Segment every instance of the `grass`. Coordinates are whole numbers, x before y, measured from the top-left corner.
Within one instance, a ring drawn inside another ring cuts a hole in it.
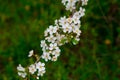
[[[82,21],[81,31],[82,29],[81,39],[78,45],[74,46],[71,44],[66,44],[65,46],[61,47],[62,50],[61,55],[56,62],[48,62],[46,65],[46,74],[39,80],[120,80],[120,21],[120,10],[119,5],[120,7],[120,1],[118,0],[111,0],[107,1],[103,0],[94,0],[96,1],[89,0],[89,1],[88,5],[84,8],[86,8],[86,14],[82,19],[81,23]],[[59,19],[61,16],[69,14],[65,10],[63,5],[61,4],[60,0],[46,0],[48,1],[42,0],[17,0],[19,1],[14,0],[8,1],[10,0],[6,0],[4,1],[0,1],[0,80],[23,80],[18,77],[16,69],[16,66],[20,63],[25,66],[26,66],[29,61],[28,56],[27,58],[28,52],[32,49],[34,49],[36,53],[42,54],[41,50],[39,46],[40,42],[43,38],[43,33],[46,28],[50,25],[53,24],[55,19]],[[33,80],[35,79],[30,79]]]

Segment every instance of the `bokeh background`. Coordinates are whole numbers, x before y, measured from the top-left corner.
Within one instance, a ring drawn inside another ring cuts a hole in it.
[[[81,31],[82,29],[81,39],[78,45],[74,46],[71,44],[66,44],[65,46],[61,47],[62,50],[61,55],[56,62],[50,62],[46,63],[46,74],[39,80],[120,80],[120,0],[89,0],[88,4],[89,5],[85,6],[86,10],[86,14],[82,19],[81,23],[82,21]],[[25,66],[29,64],[29,58],[27,57],[28,53],[31,49],[35,50],[35,53],[42,54],[41,49],[39,46],[40,42],[40,40],[44,38],[43,35],[44,30],[50,25],[53,24],[55,19],[59,19],[61,16],[68,15],[68,12],[65,11],[65,7],[61,4],[61,0],[0,0],[0,80],[22,80],[17,74],[16,68],[20,62],[23,66]],[[35,80],[33,79],[31,78],[31,80]]]

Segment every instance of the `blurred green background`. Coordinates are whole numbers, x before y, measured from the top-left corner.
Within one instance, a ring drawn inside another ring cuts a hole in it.
[[[65,46],[61,47],[62,50],[61,55],[56,62],[50,62],[46,63],[46,74],[39,80],[120,80],[120,0],[89,0],[88,4],[89,5],[85,6],[86,10],[86,14],[82,19],[81,23],[82,21],[81,31],[82,29],[81,39],[78,45],[74,46],[71,44],[66,44]],[[61,4],[61,0],[0,0],[0,80],[22,80],[17,74],[16,68],[18,65],[20,63],[25,66],[30,63],[28,63],[30,58],[27,57],[28,53],[31,49],[34,49],[36,53],[42,54],[41,50],[39,46],[40,42],[40,40],[44,38],[43,33],[44,31],[49,25],[54,24],[54,20],[59,18],[62,16],[67,15],[69,14],[65,11],[65,7]],[[30,79],[33,80],[35,79]]]

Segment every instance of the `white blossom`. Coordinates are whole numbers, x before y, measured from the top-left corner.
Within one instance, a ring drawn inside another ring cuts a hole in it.
[[[28,73],[22,72],[18,72],[18,75],[22,77],[23,78],[25,78],[27,74]]]
[[[75,12],[73,15],[72,19],[75,25],[76,24],[80,24],[80,18],[81,16],[79,12]]]
[[[51,43],[49,46],[49,50],[52,50],[56,48],[57,47],[57,43]]]
[[[37,62],[36,65],[36,69],[38,69],[38,71],[42,71],[45,70],[45,64],[41,62]]]
[[[66,24],[63,26],[62,27],[64,33],[68,32],[69,34],[72,30],[72,28],[68,22],[67,24]]]
[[[19,64],[17,68],[18,72],[19,71],[25,72],[25,68],[20,65],[22,64]]]
[[[47,45],[45,41],[46,40],[41,40],[41,42],[40,46],[42,47],[46,47]]]
[[[64,17],[62,17],[58,20],[59,24],[59,25],[63,26],[64,24],[65,26],[67,22],[66,17],[65,15]]]
[[[37,76],[36,79],[39,79],[39,76]]]
[[[37,62],[39,63],[36,63],[36,67],[38,70],[37,77],[38,75],[37,79],[39,79],[39,76],[43,76],[43,75],[45,72],[45,64],[41,62]]]
[[[44,31],[44,35],[45,37],[48,36],[49,30],[50,29],[47,29]]]
[[[62,3],[65,5],[68,0],[62,0]]]
[[[41,70],[40,72],[39,70],[37,76],[43,76],[43,75],[46,71],[45,70]]]
[[[33,56],[34,52],[32,49],[30,52],[29,50],[29,54],[28,57],[29,57]]]
[[[87,5],[88,1],[89,0],[81,0],[82,2],[82,6]]]
[[[57,32],[56,37],[57,38],[56,43],[59,45],[57,46],[61,46],[65,43],[60,42],[65,38],[67,37],[64,35],[58,34]]]
[[[52,35],[54,33],[56,33],[57,29],[57,27],[50,25],[48,29],[49,34]]]
[[[56,39],[56,37],[52,35],[49,36],[45,38],[48,42],[50,42],[54,43]]]
[[[51,60],[50,54],[47,52],[43,52],[42,56],[41,57],[46,61]]]
[[[30,73],[33,74],[36,72],[36,66],[33,64],[31,64],[28,68]]]
[[[72,9],[73,10],[76,8],[74,4],[72,3],[70,3],[66,5],[66,10],[70,10],[72,13]]]
[[[54,51],[53,50],[51,54],[55,56],[59,56],[61,51],[58,46]]]
[[[66,10],[70,10],[71,12],[76,8],[75,4],[76,6],[76,2],[80,1],[78,0],[62,0],[63,5],[67,6],[66,7]]]
[[[81,7],[80,8],[79,10],[80,14],[81,17],[85,15],[85,9]]]
[[[52,59],[52,61],[57,61],[57,56],[53,56]]]
[[[65,6],[66,10],[70,10],[68,11],[72,12],[70,16],[66,17],[67,16],[60,17],[60,19],[54,21],[55,25],[51,25],[44,31],[44,35],[45,39],[40,41],[40,47],[42,48],[42,52],[43,52],[41,56],[36,55],[38,56],[36,57],[35,55],[36,59],[36,62],[27,67],[28,72],[31,74],[32,74],[36,75],[36,79],[39,79],[40,76],[44,76],[42,75],[46,72],[45,69],[45,63],[43,63],[39,61],[41,58],[46,61],[50,60],[53,61],[57,61],[58,56],[60,56],[60,51],[61,53],[60,46],[61,46],[69,42],[72,42],[75,46],[80,39],[81,29],[80,31],[81,24],[81,20],[80,20],[85,14],[85,9],[82,7],[81,6],[77,12],[76,5],[79,1],[83,2],[81,4],[82,6],[87,5],[88,0],[62,0],[63,5]],[[18,72],[18,75],[24,78],[28,75],[27,74],[24,67],[20,66],[22,65],[20,63],[17,68]],[[29,54],[28,57],[31,57],[34,53],[34,52],[32,49],[30,52],[29,50]]]
[[[22,64],[19,64],[17,68],[18,72],[18,75],[24,78],[26,77],[27,73],[25,72],[25,68],[20,65]]]

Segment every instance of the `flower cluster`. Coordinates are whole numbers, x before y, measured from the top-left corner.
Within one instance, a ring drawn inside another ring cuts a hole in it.
[[[26,77],[27,73],[25,72],[25,68],[20,65],[22,64],[19,64],[18,68],[17,66],[18,74],[18,75],[24,78]]]
[[[56,61],[58,56],[60,55],[60,48],[59,48],[60,46],[73,40],[77,41],[81,40],[79,38],[81,32],[80,27],[80,18],[85,15],[84,14],[85,8],[84,10],[81,6],[80,9],[80,10],[76,12],[70,17],[66,18],[66,16],[62,17],[58,20],[55,20],[55,24],[54,26],[52,25],[49,26],[45,31],[44,37],[45,35],[45,40],[43,40],[41,41],[41,45],[40,45],[42,48],[43,53],[42,58],[46,60],[44,61],[53,60],[51,61]]]
[[[40,62],[35,62],[35,63],[30,65],[28,68],[28,70],[31,75],[35,74],[37,79],[39,79],[39,76],[43,76],[43,75],[45,72],[45,64],[39,61]],[[17,66],[18,74],[18,75],[24,78],[26,77],[27,73],[25,72],[28,72],[24,70],[26,69],[20,65],[22,64],[19,64],[18,68]]]
[[[88,0],[62,0],[63,5],[67,6],[66,7],[66,10],[70,10],[71,12],[76,9],[76,3],[81,1],[82,2],[82,6],[87,5]]]
[[[81,7],[80,7],[78,11],[77,12],[76,8],[76,4],[81,2],[82,7],[83,6],[88,4],[87,3],[88,0],[62,0],[62,3],[66,6],[66,10],[70,10],[72,12],[74,10],[76,10],[74,13],[68,17],[64,16],[57,20],[55,20],[55,24],[54,25],[50,25],[44,32],[45,39],[40,41],[40,47],[42,48],[43,54],[41,56],[37,56],[35,55],[33,50],[30,51],[28,57],[32,57],[32,56],[36,57],[37,61],[29,66],[28,65],[27,69],[23,68],[20,64],[17,68],[18,72],[18,75],[24,78],[27,76],[27,71],[32,75],[36,75],[36,78],[39,79],[39,76],[43,76],[43,75],[45,72],[45,66],[44,68],[45,64],[41,62],[40,63],[40,59],[42,59],[46,61],[46,62],[50,60],[51,61],[56,61],[57,59],[60,55],[61,49],[60,51],[60,46],[61,46],[67,43],[72,42],[74,45],[77,44],[80,39],[81,29],[80,31],[81,24],[81,20],[80,22],[81,16],[82,18],[85,14],[85,9]]]
[[[77,7],[75,6],[76,2],[80,1],[78,0],[62,0],[62,3],[66,6],[66,10],[70,10],[71,11],[75,9]]]

